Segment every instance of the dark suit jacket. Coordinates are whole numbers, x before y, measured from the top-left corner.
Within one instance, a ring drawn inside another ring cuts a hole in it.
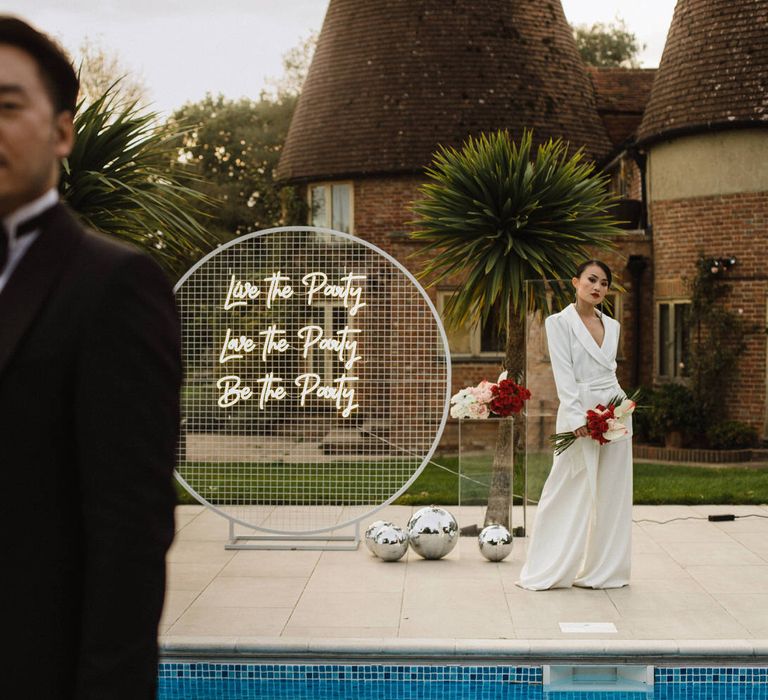
[[[160,267],[139,251],[83,229],[63,204],[58,206],[0,294],[0,466],[4,495],[3,510],[10,515],[3,533],[2,554],[6,594],[3,633],[12,648],[5,679],[21,682],[24,697],[40,700],[51,698],[147,699],[155,697],[158,625],[164,595],[166,551],[172,541],[174,496],[172,478],[177,434],[181,370],[179,330],[173,295]]]

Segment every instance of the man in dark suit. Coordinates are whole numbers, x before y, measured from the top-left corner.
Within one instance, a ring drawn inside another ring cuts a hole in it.
[[[69,61],[54,43],[22,21],[0,15],[0,403],[0,461],[6,518],[2,547],[5,610],[1,622],[9,645],[5,683],[18,683],[15,696],[42,700],[50,698],[149,699],[155,695],[157,667],[157,628],[164,596],[165,555],[173,536],[174,493],[172,479],[177,434],[181,370],[178,320],[170,287],[157,265],[138,251],[85,229],[59,200],[56,190],[61,159],[71,151],[78,81]]]

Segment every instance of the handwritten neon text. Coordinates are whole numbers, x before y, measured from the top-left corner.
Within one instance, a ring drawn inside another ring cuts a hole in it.
[[[303,357],[307,358],[310,347],[317,345],[320,350],[330,350],[336,353],[339,359],[343,363],[346,370],[350,370],[355,362],[363,358],[357,352],[358,341],[350,337],[351,334],[361,333],[360,329],[353,329],[347,326],[336,333],[340,338],[323,338],[323,327],[315,325],[310,325],[302,328],[297,332],[298,337],[304,341],[303,350]]]
[[[230,283],[224,305],[224,310],[230,310],[238,306],[247,305],[249,299],[256,299],[260,294],[260,290],[258,286],[252,284],[251,282],[238,280],[233,272],[231,276]]]
[[[322,272],[312,272],[302,277],[302,282],[308,289],[307,305],[311,306],[315,296],[322,292],[322,296],[341,299],[345,308],[349,308],[349,316],[355,316],[360,308],[367,304],[361,300],[362,294],[362,287],[353,285],[353,281],[366,279],[366,275],[362,274],[357,275],[350,273],[340,278],[341,285],[328,284],[328,276]],[[350,299],[353,304],[350,309]]]
[[[336,408],[340,410],[343,417],[349,417],[354,410],[358,408],[358,404],[354,403],[355,397],[355,389],[344,385],[348,382],[358,382],[358,377],[342,375],[332,381],[339,386],[320,385],[320,375],[313,373],[305,373],[296,377],[295,384],[301,389],[300,400],[301,407],[305,405],[306,398],[314,393],[318,398],[335,401]],[[343,402],[347,403],[342,408]]]

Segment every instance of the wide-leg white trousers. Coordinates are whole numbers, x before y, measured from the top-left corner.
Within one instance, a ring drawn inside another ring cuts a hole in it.
[[[527,559],[517,582],[518,586],[533,590],[575,586],[595,588],[612,588],[629,585],[631,561],[632,492],[632,443],[630,438],[600,446],[596,477],[596,502],[594,510],[587,469],[574,473],[568,451],[554,458],[553,466],[543,488],[528,547]]]

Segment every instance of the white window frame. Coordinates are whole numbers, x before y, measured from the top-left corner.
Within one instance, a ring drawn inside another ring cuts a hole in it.
[[[660,348],[661,338],[661,308],[663,304],[670,308],[668,320],[668,330],[669,345],[678,343],[675,333],[675,315],[674,310],[676,305],[691,305],[691,300],[683,297],[657,299],[655,304],[654,323],[654,376],[659,382],[672,381],[686,381],[687,377],[681,372],[679,366],[675,361],[675,350],[668,354],[669,365],[673,371],[668,374],[661,375],[661,352]]]
[[[315,370],[314,360],[314,352],[323,352],[324,356],[323,368],[321,376],[321,381],[325,383],[330,383],[334,377],[339,376],[339,370],[337,356],[327,351],[321,351],[313,346],[308,349],[307,356],[304,360],[304,371],[312,374]],[[313,307],[323,309],[323,338],[335,337],[336,331],[333,325],[333,310],[337,308],[347,310],[342,303],[336,303],[327,301],[313,302]],[[351,329],[355,329],[354,319],[347,314],[346,325]],[[338,374],[333,374],[335,369]]]
[[[354,202],[355,198],[354,185],[354,181],[323,181],[313,182],[308,184],[306,194],[308,206],[309,225],[314,225],[312,215],[312,205],[313,207],[312,195],[313,189],[320,188],[325,188],[327,219],[327,223],[321,228],[327,228],[332,229],[333,215],[333,205],[332,186],[345,185],[349,187],[350,194],[349,211],[349,229],[348,233],[355,236],[355,229]]]
[[[505,351],[482,351],[481,346],[482,335],[480,322],[474,323],[469,331],[469,338],[470,352],[456,352],[451,347],[451,356],[457,358],[470,358],[497,359],[505,357]],[[455,288],[439,288],[437,291],[436,306],[438,313],[442,320],[446,301],[455,291]],[[450,333],[448,337],[450,346]]]

